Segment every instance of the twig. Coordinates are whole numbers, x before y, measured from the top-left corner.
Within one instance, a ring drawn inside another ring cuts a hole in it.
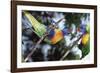
[[[69,50],[59,59],[62,60],[70,53],[70,50]]]
[[[71,50],[77,43],[83,35],[81,35],[73,44],[70,48],[69,46],[69,50],[67,50],[65,54],[60,58],[60,60],[64,60],[65,57],[69,54]]]
[[[55,23],[57,25],[65,18],[62,18]]]
[[[25,61],[29,61],[28,60],[32,55],[36,49],[38,45],[42,42],[43,38],[44,40],[45,38],[47,35],[48,34],[44,34],[44,36],[42,36],[36,44],[36,45],[28,55],[25,59],[24,61],[27,62]]]

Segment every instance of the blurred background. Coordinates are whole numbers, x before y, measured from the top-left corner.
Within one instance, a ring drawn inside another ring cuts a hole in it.
[[[27,11],[23,10],[22,13],[22,55],[23,61],[30,53],[34,48],[35,47],[37,48],[34,51],[34,52],[28,60],[28,62],[47,61],[57,61],[62,59],[63,60],[80,60],[86,56],[89,52],[90,51],[89,44],[89,40],[90,22],[90,14],[88,13],[78,13],[58,12],[40,11]],[[50,30],[49,34],[45,37],[50,41],[48,42],[42,39],[42,42],[36,46],[36,45],[39,40],[43,36],[45,32],[44,32],[45,30],[48,31]],[[57,28],[51,30],[49,27],[52,26],[50,25],[57,26]],[[82,34],[82,36],[77,42],[77,40]],[[43,32],[43,35],[41,36],[38,35],[42,34]],[[69,53],[66,55],[64,54]],[[70,49],[70,53],[69,51]]]

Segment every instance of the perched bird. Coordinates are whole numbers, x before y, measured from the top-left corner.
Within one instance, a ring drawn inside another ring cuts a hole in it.
[[[49,43],[50,44],[55,44],[61,40],[63,39],[63,37],[67,32],[67,30],[66,29],[60,30],[62,29],[53,27],[52,23],[51,25],[50,23],[51,27],[49,28],[43,24],[39,23],[35,18],[36,17],[32,16],[29,12],[24,12],[24,14],[27,18],[30,23],[31,23],[33,28],[34,28],[34,33],[35,33],[41,38],[47,31],[48,33],[48,37],[51,39],[45,38],[44,41]]]

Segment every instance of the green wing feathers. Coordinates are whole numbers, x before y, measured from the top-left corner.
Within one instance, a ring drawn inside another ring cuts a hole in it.
[[[27,18],[31,24],[34,29],[34,31],[36,34],[37,35],[40,37],[41,37],[45,34],[47,30],[46,31],[46,26],[40,23],[36,20],[34,16],[33,16],[28,12],[24,11],[24,14]],[[50,43],[50,40],[46,39],[44,40],[49,43]]]
[[[33,16],[29,13],[28,12],[24,12],[25,15],[29,21],[32,25],[32,26],[34,29],[36,33],[39,37],[43,36],[43,35],[46,31],[46,26],[38,22],[34,17],[35,16]]]

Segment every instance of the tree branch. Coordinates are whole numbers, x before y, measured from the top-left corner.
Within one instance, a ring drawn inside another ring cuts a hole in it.
[[[25,59],[24,61],[27,62],[25,61],[29,61],[28,60],[32,55],[36,49],[38,45],[43,41],[41,40],[44,40],[47,35],[48,34],[44,34],[44,36],[42,36],[36,44],[36,45],[28,55]]]
[[[65,57],[69,54],[71,50],[77,43],[81,38],[83,35],[81,35],[73,44],[70,48],[69,46],[69,50],[67,50],[65,54],[60,58],[60,60],[64,60]]]

